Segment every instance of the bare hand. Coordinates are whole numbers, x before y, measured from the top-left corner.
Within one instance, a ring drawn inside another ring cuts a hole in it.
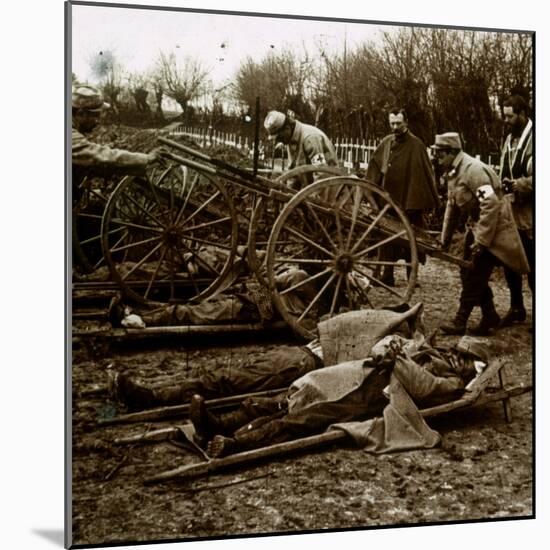
[[[152,163],[157,163],[164,167],[168,167],[169,153],[164,147],[159,147],[152,150],[149,154],[150,159],[149,162]]]
[[[514,179],[511,183],[511,188],[513,193],[514,192],[515,193],[520,191],[520,187],[517,181],[515,180]]]

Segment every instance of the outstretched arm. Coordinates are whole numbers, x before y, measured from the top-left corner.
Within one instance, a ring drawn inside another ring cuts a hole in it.
[[[74,165],[100,170],[106,170],[119,171],[124,173],[140,175],[145,173],[145,169],[150,163],[162,160],[162,152],[155,150],[148,154],[128,151],[94,143],[90,141],[83,136],[73,134],[72,149],[72,161]]]

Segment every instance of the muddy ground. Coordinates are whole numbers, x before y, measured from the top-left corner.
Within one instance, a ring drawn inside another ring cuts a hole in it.
[[[502,403],[492,403],[479,408],[430,419],[429,424],[442,434],[442,446],[433,450],[374,456],[349,446],[334,446],[323,450],[271,460],[256,465],[198,479],[145,486],[144,478],[200,459],[171,443],[122,447],[113,445],[114,438],[171,425],[164,423],[98,427],[96,420],[125,410],[105,394],[83,397],[79,393],[106,381],[105,368],[110,364],[130,368],[145,381],[157,383],[184,378],[189,373],[216,367],[255,351],[288,341],[288,336],[262,336],[244,339],[174,340],[137,346],[76,346],[73,359],[73,544],[89,544],[210,537],[232,535],[350,528],[492,518],[528,517],[533,514],[532,421],[532,393],[513,398],[513,422],[505,422]],[[428,331],[449,318],[456,309],[460,285],[457,268],[430,258],[420,272],[421,285],[414,298],[425,303],[425,319]],[[507,357],[508,385],[532,383],[531,316],[526,324],[496,331],[491,340],[494,353]],[[503,315],[509,303],[501,272],[492,276],[498,310]],[[458,337],[440,338],[439,343],[454,343]],[[532,300],[526,291],[526,304],[530,310]],[[470,322],[479,320],[476,312]]]

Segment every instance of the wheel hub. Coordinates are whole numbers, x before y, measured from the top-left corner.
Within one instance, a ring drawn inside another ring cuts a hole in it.
[[[336,268],[339,272],[344,273],[349,273],[353,268],[353,263],[354,263],[352,254],[344,253],[337,257],[335,262]]]
[[[167,227],[163,235],[163,239],[165,243],[169,246],[175,246],[179,243],[180,234],[177,226],[174,225]]]

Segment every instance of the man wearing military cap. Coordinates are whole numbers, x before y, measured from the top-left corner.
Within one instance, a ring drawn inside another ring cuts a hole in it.
[[[132,152],[97,144],[90,141],[83,135],[93,131],[100,122],[101,115],[105,109],[109,108],[109,104],[104,102],[101,94],[95,86],[79,84],[73,88],[72,97],[72,146],[73,186],[77,187],[86,175],[96,175],[103,176],[116,172],[123,174],[145,175],[145,170],[151,163],[162,162],[162,149],[156,149],[148,153]]]
[[[455,131],[437,135],[433,147],[438,163],[445,173],[444,177],[448,187],[448,196],[441,237],[441,242],[444,249],[448,248],[462,211],[468,215],[464,240],[464,259],[471,262],[471,269],[461,268],[462,286],[459,309],[453,321],[443,325],[440,329],[449,334],[465,334],[468,319],[474,307],[479,306],[482,312],[482,318],[478,326],[470,331],[475,334],[487,334],[500,323],[500,318],[494,307],[492,291],[488,283],[494,266],[502,264],[519,273],[528,272],[529,268],[516,225],[508,202],[501,199],[503,195],[500,179],[491,168],[463,151],[460,136]]]
[[[300,122],[292,116],[284,114],[278,111],[270,111],[264,121],[264,127],[268,134],[268,139],[275,140],[288,146],[291,161],[289,168],[293,168],[304,164],[337,166],[337,158],[334,146],[324,132],[317,127]]]

